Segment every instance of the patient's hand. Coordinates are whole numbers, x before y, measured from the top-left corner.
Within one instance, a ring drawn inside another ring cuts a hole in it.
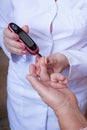
[[[43,81],[44,85],[45,83],[48,84],[49,87],[49,83],[51,87],[58,88],[62,88],[66,86],[64,85],[66,85],[68,81],[67,78],[60,73],[55,73],[52,69],[48,67],[46,59],[46,57],[42,57],[38,59],[38,63],[36,60],[36,65],[34,65],[34,64],[30,66],[30,71],[34,71],[32,72],[36,75],[38,75],[39,80]]]

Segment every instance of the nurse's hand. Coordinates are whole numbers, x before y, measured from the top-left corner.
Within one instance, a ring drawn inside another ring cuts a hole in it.
[[[45,80],[49,78],[50,76],[50,74],[55,73],[59,73],[63,71],[63,70],[69,66],[68,60],[67,59],[64,55],[59,53],[54,53],[56,54],[51,55],[46,58],[45,56],[41,57],[38,57],[37,55],[36,60],[36,64],[35,62],[36,67],[36,71],[37,75],[39,75],[41,79],[45,79]],[[43,74],[43,70],[42,72],[43,68],[42,70],[43,67],[45,71],[45,77]],[[47,72],[48,75],[46,75]]]
[[[46,81],[50,81],[50,79],[54,82],[51,82],[55,84],[51,85],[56,88],[58,87],[63,88],[61,87],[63,87],[63,83],[65,86],[68,82],[67,78],[60,73],[56,71],[54,72],[53,68],[54,70],[53,66],[48,66],[48,65],[46,57],[42,56],[44,57],[39,57],[41,58],[37,57],[36,60],[35,69],[34,69],[36,74],[41,77],[40,78],[40,79],[45,82]],[[58,85],[57,83],[57,87],[56,85],[56,82],[59,83],[59,87]],[[62,82],[62,86],[60,86],[61,84]],[[55,72],[55,76],[54,74]]]
[[[55,53],[47,57],[45,61],[47,62],[47,66],[50,70],[50,68],[55,72],[62,72],[65,68],[69,67],[69,63],[67,57],[64,55],[60,53]],[[38,67],[39,69],[39,63],[41,58],[37,57],[36,60],[36,64]]]
[[[52,67],[54,72],[61,72],[68,67],[69,67],[69,63],[67,57],[64,55],[60,53],[55,53],[47,57],[47,62],[49,67],[53,66]]]
[[[26,51],[24,43],[18,41],[19,39],[18,35],[13,32],[11,32],[7,27],[5,30],[4,28],[3,34],[3,38],[4,44],[7,50],[11,53],[19,55],[23,55],[23,54],[27,53],[27,49]],[[27,25],[25,25],[25,27],[24,25],[22,29],[27,33],[28,33],[29,29]]]

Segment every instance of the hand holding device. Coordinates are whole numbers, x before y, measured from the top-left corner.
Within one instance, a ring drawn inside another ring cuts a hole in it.
[[[15,32],[19,37],[20,41],[21,41],[25,44],[28,51],[30,53],[33,55],[37,55],[36,54],[40,56],[41,58],[41,54],[39,52],[39,47],[37,45],[26,32],[23,31],[19,26],[14,23],[10,23],[8,26],[9,30]]]

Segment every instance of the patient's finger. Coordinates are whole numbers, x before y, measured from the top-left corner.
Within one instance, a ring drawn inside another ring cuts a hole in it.
[[[32,64],[29,66],[29,70],[30,74],[35,75],[33,76],[37,76],[36,72],[36,68],[34,64]]]
[[[43,81],[48,81],[50,79],[49,76],[47,66],[45,57],[42,57],[40,61],[40,79]]]

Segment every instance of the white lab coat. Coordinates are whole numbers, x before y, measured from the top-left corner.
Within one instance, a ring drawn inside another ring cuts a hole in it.
[[[55,52],[59,52],[65,55],[68,59],[71,67],[63,71],[63,74],[69,78],[69,82],[68,87],[74,92],[78,99],[79,105],[83,113],[84,113],[86,107],[87,99],[87,0],[59,0],[56,2],[53,0],[4,0],[0,2],[0,42],[1,46],[6,54],[10,60],[8,74],[7,86],[8,98],[8,113],[10,124],[11,130],[59,130],[59,128],[56,117],[54,113],[50,107],[43,102],[37,93],[32,87],[27,80],[26,76],[29,72],[29,64],[34,63],[35,61],[35,56],[33,56],[28,53],[23,56],[19,56],[9,53],[6,49],[3,43],[3,29],[8,26],[9,22],[14,22],[20,26],[27,25],[29,26],[29,34],[38,45],[40,49],[40,54],[47,56]],[[52,26],[52,32],[51,29],[51,24]]]

